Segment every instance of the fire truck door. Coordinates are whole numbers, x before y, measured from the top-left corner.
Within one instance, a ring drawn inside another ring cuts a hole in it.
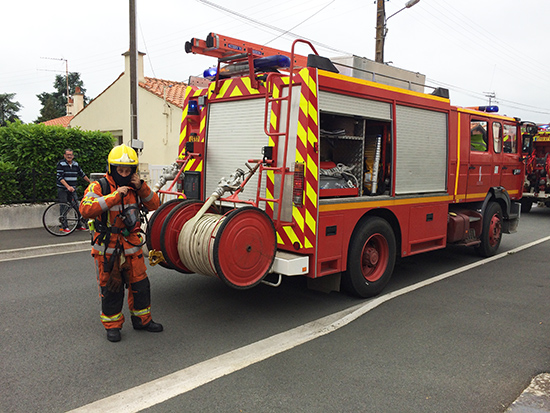
[[[468,176],[467,195],[468,199],[480,198],[484,198],[490,188],[493,184],[492,180],[494,173],[494,158],[490,147],[489,134],[489,122],[486,120],[476,119],[472,118],[470,122],[470,156],[468,170]]]
[[[513,125],[503,124],[502,149],[501,183],[501,184],[509,193],[513,197],[518,194],[519,190],[523,184],[523,179],[522,168],[524,168],[520,155],[518,152],[518,139],[517,126]]]

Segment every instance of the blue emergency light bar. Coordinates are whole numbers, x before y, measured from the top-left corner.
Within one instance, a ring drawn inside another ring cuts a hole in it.
[[[255,71],[260,70],[290,68],[290,58],[281,54],[253,59]],[[220,69],[220,75],[230,75],[243,74],[249,71],[248,63],[238,62],[239,63],[225,66]],[[216,76],[217,68],[209,68],[203,72],[203,77],[209,79],[214,79]]]
[[[481,106],[477,107],[477,110],[484,112],[491,113],[495,113],[499,111],[499,108],[500,107],[492,105],[494,106]]]

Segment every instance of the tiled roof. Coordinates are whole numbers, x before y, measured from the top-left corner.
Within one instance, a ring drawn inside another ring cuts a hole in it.
[[[143,88],[164,99],[164,94],[166,90],[166,100],[170,103],[182,108],[184,105],[185,91],[187,84],[183,82],[177,82],[154,78],[145,77],[145,82],[140,82],[139,85]]]
[[[66,128],[69,127],[70,122],[74,116],[70,115],[66,116],[64,116],[46,121],[41,123],[47,126],[61,126]]]

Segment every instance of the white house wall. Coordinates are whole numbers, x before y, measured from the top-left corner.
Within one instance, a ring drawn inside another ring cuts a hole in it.
[[[138,93],[138,105],[139,137],[144,143],[144,148],[140,156],[140,162],[152,165],[170,165],[175,161],[178,155],[180,125],[182,116],[182,109],[172,104],[167,108],[165,116],[164,100],[156,95],[140,87]],[[111,132],[115,134],[121,132],[123,143],[129,144],[131,138],[129,78],[124,74],[71,120],[71,127],[79,127],[84,130],[99,130],[103,132]]]

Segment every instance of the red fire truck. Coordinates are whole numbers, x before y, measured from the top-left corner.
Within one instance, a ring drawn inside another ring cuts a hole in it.
[[[379,294],[392,276],[396,258],[444,248],[449,244],[474,247],[484,257],[496,254],[503,234],[517,231],[524,178],[523,147],[529,147],[533,124],[522,134],[520,120],[490,112],[490,108],[461,108],[450,105],[447,90],[438,88],[429,94],[342,75],[329,59],[319,56],[311,43],[297,39],[288,53],[211,33],[206,40],[192,39],[186,46],[187,52],[207,54],[218,58],[217,68],[204,73],[213,79],[207,89],[188,87],[181,128],[180,155],[171,178],[182,186],[182,191],[158,190],[162,193],[180,194],[180,198],[164,203],[150,219],[148,233],[150,261],[181,272],[216,276],[235,289],[251,288],[261,282],[278,286],[283,276],[305,276],[316,287],[337,290],[341,287],[362,298]],[[297,46],[313,50],[307,57],[294,53]],[[502,149],[504,135],[507,139],[507,150]]]
[[[550,206],[550,124],[540,124],[538,127],[538,133],[533,139],[533,151],[526,161],[526,171],[523,195],[521,202],[521,212],[526,213],[530,212],[533,203]]]

